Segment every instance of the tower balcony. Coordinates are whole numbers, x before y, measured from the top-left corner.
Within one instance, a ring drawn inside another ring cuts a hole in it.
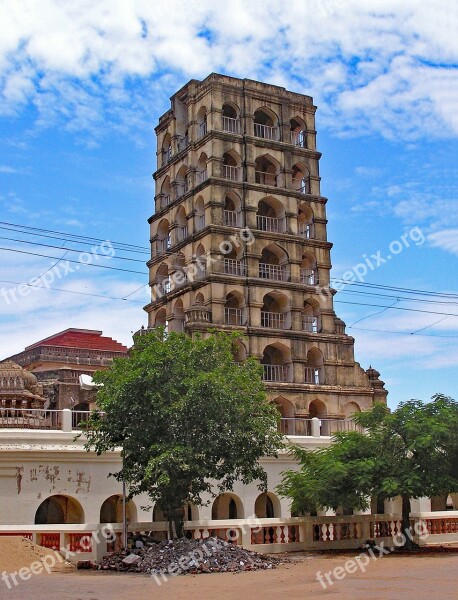
[[[246,262],[236,259],[229,258],[225,258],[221,261],[217,261],[213,266],[213,271],[217,273],[222,273],[227,275],[240,276],[246,276]]]
[[[276,233],[280,233],[284,231],[284,218],[279,218],[260,215],[257,215],[256,220],[257,218],[257,229],[263,231]]]
[[[314,316],[303,316],[302,321],[302,330],[311,333],[318,333],[319,331],[319,322],[318,317]]]
[[[281,265],[275,265],[259,262],[259,277],[265,279],[276,281],[287,281],[287,272],[285,267]]]
[[[239,179],[239,167],[237,166],[223,164],[223,177],[226,179],[233,181],[238,181]]]
[[[278,329],[286,329],[286,315],[278,312],[264,311],[261,310],[261,325],[262,327]]]
[[[161,254],[166,252],[171,249],[172,244],[170,236],[166,237],[168,238],[162,239],[157,239],[156,244],[157,254]]]
[[[188,227],[187,225],[185,226],[177,227],[176,232],[176,241],[179,242],[185,239],[189,235],[188,231]]]
[[[254,123],[254,132],[255,136],[261,138],[269,140],[278,140],[279,136],[278,135],[278,127],[271,126],[263,124],[258,123]]]
[[[231,133],[238,134],[240,133],[240,122],[238,118],[234,118],[226,116],[223,116],[223,131]]]
[[[196,185],[198,185],[202,183],[207,180],[208,176],[207,171],[207,169],[202,169],[204,170],[200,170],[196,171]]]
[[[304,238],[305,239],[315,239],[315,227],[314,223],[299,223],[298,228],[298,235]]]
[[[262,380],[268,382],[288,382],[290,369],[289,365],[263,364],[263,368],[264,370]]]
[[[316,269],[306,268],[301,268],[300,271],[300,282],[307,285],[317,285],[319,284],[318,277],[318,273]]]
[[[236,211],[228,210],[224,210],[223,213],[223,224],[227,226],[236,227],[237,225],[237,218],[238,216]]]
[[[304,367],[304,382],[310,384],[318,385],[322,384],[322,380],[321,369],[317,367]]]
[[[242,326],[243,324],[243,309],[239,308],[225,307],[224,312],[225,324],[229,325]]]
[[[294,146],[302,148],[307,148],[307,140],[305,131],[291,131],[291,142]]]

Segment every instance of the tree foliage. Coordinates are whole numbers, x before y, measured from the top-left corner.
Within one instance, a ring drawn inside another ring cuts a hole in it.
[[[230,490],[237,479],[246,484],[257,480],[260,490],[266,490],[267,474],[257,461],[263,456],[275,456],[282,443],[277,428],[279,414],[275,407],[267,403],[259,363],[251,357],[242,363],[233,362],[236,336],[219,332],[204,338],[172,333],[165,337],[162,329],[138,338],[128,358],[115,360],[111,369],[96,374],[94,380],[101,385],[97,395],[97,405],[104,414],[95,413],[91,418],[87,432],[87,449],[95,449],[98,454],[121,447],[123,469],[114,475],[127,482],[132,496],[145,491],[165,512],[180,509],[188,502],[200,505],[202,493],[215,494],[210,480],[216,480],[218,491]]]
[[[377,404],[369,411],[357,414],[352,418],[363,430],[337,433],[329,447],[315,451],[306,451],[297,447],[292,449],[300,465],[299,471],[286,471],[278,491],[283,495],[291,498],[293,510],[301,512],[315,511],[324,507],[362,510],[368,508],[370,498],[390,499],[401,496],[403,500],[403,527],[409,527],[410,498],[443,495],[458,491],[458,403],[451,398],[437,393],[429,403],[413,400],[402,403],[392,413],[384,404]]]

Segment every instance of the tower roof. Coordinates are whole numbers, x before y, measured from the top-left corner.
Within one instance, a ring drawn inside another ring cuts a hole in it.
[[[87,349],[113,352],[126,353],[128,349],[127,347],[113,339],[102,335],[102,331],[85,329],[69,328],[33,344],[24,349],[29,350],[42,346],[54,346],[70,348]]]

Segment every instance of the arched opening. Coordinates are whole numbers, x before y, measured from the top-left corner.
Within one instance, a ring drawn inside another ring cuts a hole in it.
[[[272,232],[276,233],[285,231],[285,225],[286,221],[285,216],[285,209],[282,203],[278,199],[271,197],[267,197],[259,201],[257,213],[257,227],[259,230]]]
[[[169,133],[167,133],[164,137],[162,145],[162,166],[164,166],[169,163],[172,157],[172,150],[171,137]]]
[[[188,227],[185,210],[183,206],[180,206],[177,210],[175,216],[175,222],[176,226],[175,233],[177,243],[185,239],[188,235]]]
[[[199,244],[196,250],[195,255],[195,264],[196,268],[195,279],[201,279],[205,277],[207,272],[207,260],[206,251],[203,245]]]
[[[306,126],[304,121],[300,117],[296,117],[290,120],[291,139],[291,143],[296,146],[303,148],[307,148],[307,143]]]
[[[206,180],[208,176],[207,171],[207,163],[208,157],[204,151],[200,156],[197,164],[196,177],[196,186],[202,183]]]
[[[268,279],[274,281],[289,281],[289,266],[288,255],[281,247],[276,244],[270,244],[262,250],[259,262],[259,278]]]
[[[318,272],[317,268],[316,259],[314,255],[310,253],[304,253],[302,259],[300,267],[300,279],[301,283],[314,286],[319,284]]]
[[[316,300],[312,299],[307,299],[304,303],[302,313],[302,327],[303,331],[310,333],[317,333],[321,331],[321,327],[320,308],[319,304]]]
[[[255,161],[255,182],[258,184],[267,185],[277,187],[278,185],[277,177],[279,173],[280,168],[278,162],[271,157],[267,155],[259,156]]]
[[[123,498],[121,494],[113,495],[106,499],[103,503],[100,510],[100,516],[99,523],[122,523],[123,515]],[[137,511],[134,503],[131,500],[126,503],[126,514],[128,523],[133,523],[137,522]]]
[[[238,134],[240,133],[239,110],[237,106],[231,103],[224,103],[222,109],[223,131]]]
[[[224,153],[223,158],[222,168],[223,168],[222,176],[226,179],[234,181],[240,181],[240,172],[241,160],[239,154],[235,150],[231,150]]]
[[[270,109],[264,107],[256,110],[254,114],[254,136],[271,140],[280,140],[277,115]]]
[[[309,418],[317,418],[321,420],[320,429],[320,434],[324,436],[330,435],[329,428],[329,424],[326,419],[327,415],[327,408],[325,403],[317,399],[315,399],[310,403],[309,408]]]
[[[245,361],[247,357],[247,350],[244,344],[239,340],[235,340],[233,347],[234,356],[234,360],[236,363],[240,363]]]
[[[171,202],[171,194],[170,177],[166,176],[162,184],[161,189],[160,207],[163,208],[167,207]]]
[[[170,280],[168,265],[165,263],[161,263],[158,268],[156,272],[156,284],[161,287],[163,294],[171,292],[171,278]]]
[[[203,294],[199,292],[198,294],[197,292],[195,299],[194,304],[198,306],[203,306],[205,301],[204,298]]]
[[[240,199],[237,194],[230,192],[232,193],[227,194],[225,198],[223,213],[223,224],[227,226],[236,227],[240,225],[239,220],[240,210],[241,206]]]
[[[226,296],[224,309],[225,321],[226,324],[231,325],[242,326],[244,323],[244,299],[242,293],[238,291],[230,291]]]
[[[169,327],[170,331],[181,332],[185,331],[184,330],[185,316],[183,307],[183,303],[181,299],[179,299],[173,304],[172,316],[169,323]]]
[[[263,381],[282,382],[286,382],[290,381],[291,375],[291,352],[289,348],[279,342],[265,347],[261,361],[264,370],[263,375]]]
[[[154,323],[156,328],[157,327],[163,327],[165,328],[165,332],[167,332],[168,327],[168,323],[166,317],[166,312],[165,308],[161,308],[156,314]]]
[[[207,132],[207,108],[204,106],[202,106],[197,113],[197,140],[204,136]]]
[[[304,382],[310,384],[319,385],[324,383],[324,362],[323,353],[319,349],[314,347],[310,349],[307,353],[307,360],[305,370],[305,377]]]
[[[187,177],[187,169],[186,165],[182,165],[178,171],[176,177],[175,181],[176,197],[177,199],[181,197],[186,194],[188,190]]]
[[[170,225],[168,219],[163,219],[158,223],[157,234],[157,242],[156,242],[158,254],[163,253],[168,251],[171,247]]]
[[[307,205],[303,204],[299,207],[298,218],[298,234],[305,239],[315,239],[315,234],[314,217],[312,209]]]
[[[236,495],[230,492],[226,492],[216,497],[212,506],[212,520],[242,519],[244,518],[243,504],[240,498]]]
[[[279,518],[281,515],[281,507],[280,502],[277,496],[271,492],[263,492],[256,498],[254,510],[255,510],[255,516],[260,519],[269,518]]]
[[[280,417],[279,427],[279,431],[284,435],[300,435],[300,433],[296,433],[296,428],[295,409],[293,404],[285,398],[281,397],[277,397],[272,401],[278,410]]]
[[[299,164],[293,165],[292,174],[292,182],[293,190],[305,194],[310,194],[310,176],[308,170],[305,165]]]
[[[84,523],[84,512],[79,502],[75,499],[71,497],[63,495],[53,495],[44,500],[39,506],[36,512],[34,521],[36,525],[65,524],[80,524]]]
[[[361,412],[360,406],[355,402],[351,401],[353,402],[348,402],[345,407],[345,417],[348,419],[352,417],[352,416]]]
[[[244,276],[246,271],[245,267],[245,263],[242,259],[243,253],[243,248],[239,246],[235,248],[231,248],[229,252],[225,253],[222,263],[224,273],[230,275],[240,276]]]
[[[284,294],[277,292],[270,292],[263,297],[263,305],[261,309],[261,327],[279,329],[288,329],[291,327],[290,304],[289,299]]]
[[[205,228],[205,210],[203,197],[199,196],[196,201],[195,206],[195,232],[200,231]]]

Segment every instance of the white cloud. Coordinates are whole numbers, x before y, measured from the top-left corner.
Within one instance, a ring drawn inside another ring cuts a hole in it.
[[[438,0],[422,4],[412,0],[347,0],[327,0],[320,3],[296,2],[288,8],[279,0],[269,2],[236,0],[226,4],[195,1],[172,0],[162,3],[145,0],[101,0],[91,4],[81,0],[65,3],[54,0],[6,0],[0,30],[0,76],[1,112],[6,115],[15,114],[31,104],[38,113],[38,125],[65,123],[73,130],[100,131],[102,122],[125,129],[124,123],[136,123],[139,130],[150,116],[152,102],[164,106],[168,94],[190,77],[202,77],[213,71],[225,71],[232,75],[268,80],[314,96],[326,123],[344,134],[376,130],[387,138],[457,135],[458,84],[455,67],[458,59],[456,29],[458,6],[449,2],[447,8]]]
[[[428,240],[431,246],[440,248],[452,254],[458,255],[458,227],[453,229],[445,229],[428,235]]]

